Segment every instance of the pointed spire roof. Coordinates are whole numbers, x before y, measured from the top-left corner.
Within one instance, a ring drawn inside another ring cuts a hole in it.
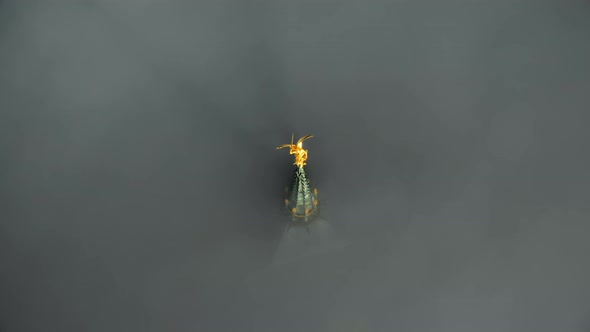
[[[303,166],[297,166],[294,172],[291,185],[288,189],[285,201],[286,206],[294,221],[307,223],[312,221],[318,214],[319,210],[318,193],[317,189],[311,189],[310,182]]]

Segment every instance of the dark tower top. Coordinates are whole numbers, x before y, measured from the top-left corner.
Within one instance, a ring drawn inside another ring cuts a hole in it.
[[[312,221],[318,214],[319,210],[318,197],[318,193],[317,189],[311,189],[310,182],[306,174],[304,167],[296,167],[291,185],[287,191],[287,196],[285,200],[286,207],[293,217],[293,221],[307,223]]]

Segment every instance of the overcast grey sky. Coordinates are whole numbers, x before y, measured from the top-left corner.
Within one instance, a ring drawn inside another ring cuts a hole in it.
[[[266,1],[97,0],[91,1],[0,0],[0,329],[4,331],[530,331],[590,331],[589,155],[590,55],[590,1],[487,1],[483,0],[365,1],[288,0]],[[316,136],[304,144],[309,151],[308,174],[320,192],[322,221],[330,233],[309,256],[277,263],[277,252],[293,234],[283,234],[282,193],[291,176],[292,157],[274,147],[289,141],[291,134]]]

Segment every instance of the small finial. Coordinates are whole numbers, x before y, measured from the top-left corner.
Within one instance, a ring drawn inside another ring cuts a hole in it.
[[[290,154],[295,154],[295,160],[294,165],[297,165],[299,167],[303,167],[306,163],[308,152],[307,150],[303,149],[302,144],[304,140],[314,137],[311,135],[307,135],[299,139],[296,144],[293,144],[294,135],[292,135],[292,139],[290,144],[284,144],[277,147],[277,149],[290,148]]]

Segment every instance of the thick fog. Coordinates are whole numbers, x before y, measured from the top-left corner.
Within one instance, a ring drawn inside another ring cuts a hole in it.
[[[253,1],[111,0],[77,1],[3,0],[0,9],[0,331],[339,331],[590,331],[590,178],[589,133],[590,77],[590,1],[501,0],[348,1],[304,0]],[[292,135],[315,135],[304,143],[309,152],[307,172],[320,194],[321,226],[304,232],[286,231],[282,194],[291,177],[293,157],[274,147],[289,142]]]

